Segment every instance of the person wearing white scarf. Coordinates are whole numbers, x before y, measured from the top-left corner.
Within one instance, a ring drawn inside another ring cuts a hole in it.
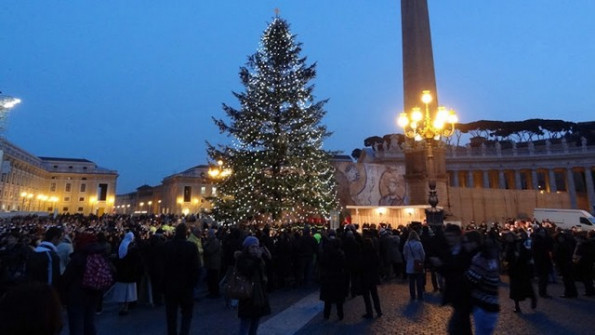
[[[122,259],[127,255],[129,246],[134,240],[134,234],[131,232],[129,232],[125,234],[124,238],[120,244],[119,248],[118,253],[119,258]]]
[[[119,315],[127,315],[130,301],[131,302],[137,301],[137,289],[136,281],[131,281],[129,277],[130,275],[130,271],[124,271],[124,269],[130,270],[133,265],[138,261],[133,253],[129,253],[130,244],[134,241],[134,234],[131,232],[127,232],[124,237],[118,248],[118,260],[116,264],[117,271],[116,280],[113,291],[113,296],[114,300],[122,304]],[[133,257],[130,260],[129,257]]]

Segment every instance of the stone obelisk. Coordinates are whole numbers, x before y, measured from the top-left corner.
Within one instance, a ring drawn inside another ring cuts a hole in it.
[[[423,90],[430,90],[434,98],[429,106],[431,111],[437,111],[438,97],[436,85],[428,7],[427,0],[401,0],[402,39],[403,61],[404,111],[409,112],[414,107],[424,107],[420,99]],[[428,181],[435,181],[437,192],[441,206],[445,206],[447,202],[446,172],[444,151],[436,147],[433,151],[433,163],[429,164],[426,150],[419,145],[410,150],[406,151],[406,179],[409,187],[410,205],[428,205]],[[428,170],[433,167],[433,171]]]
[[[431,38],[430,26],[427,0],[401,0],[402,41],[403,57],[404,109],[409,112],[413,107],[422,107],[420,97],[423,90],[430,90],[435,100],[430,104],[431,110],[436,110],[437,102],[436,85]]]

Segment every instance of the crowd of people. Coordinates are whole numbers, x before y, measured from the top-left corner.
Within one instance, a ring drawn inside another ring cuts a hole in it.
[[[191,328],[193,309],[201,285],[207,286],[208,298],[224,300],[228,307],[237,309],[240,334],[257,334],[260,318],[271,313],[268,293],[284,288],[318,285],[324,306],[323,317],[329,319],[334,306],[338,320],[344,319],[343,306],[346,300],[361,296],[363,318],[371,319],[383,316],[378,285],[391,280],[408,281],[411,303],[422,303],[430,291],[441,295],[443,304],[452,306],[453,311],[448,325],[449,334],[472,334],[471,317],[477,334],[491,334],[496,327],[501,304],[499,297],[500,275],[509,276],[509,295],[515,312],[521,313],[521,302],[528,299],[533,310],[538,307],[538,298],[549,299],[548,285],[561,277],[564,285],[564,298],[572,299],[578,296],[577,282],[582,283],[586,297],[595,295],[593,283],[593,265],[595,258],[595,231],[564,231],[547,222],[509,220],[502,224],[434,227],[419,223],[396,227],[390,225],[346,224],[335,230],[323,225],[243,226],[218,225],[213,221],[193,216],[155,215],[139,216],[111,215],[101,216],[62,215],[54,217],[20,217],[3,220],[0,225],[0,332],[4,334],[57,334],[63,326],[61,309],[66,311],[70,334],[95,334],[94,317],[102,312],[103,298],[108,289],[114,301],[120,303],[119,314],[125,319],[141,296],[153,306],[165,305],[167,328],[169,334],[188,333]],[[254,288],[251,298],[235,300],[227,298],[224,289],[226,280],[236,272],[249,279]],[[89,266],[103,260],[109,265],[109,274],[94,272],[95,283],[113,275],[113,285],[103,288],[89,286]],[[16,314],[26,308],[32,312]],[[30,322],[33,317],[44,322]],[[537,281],[537,294],[532,286]]]

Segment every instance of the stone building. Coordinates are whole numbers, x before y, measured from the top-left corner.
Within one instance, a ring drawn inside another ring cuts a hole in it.
[[[0,161],[2,162],[0,180],[0,212],[42,212],[96,214],[111,213],[114,207],[116,184],[118,175],[117,171],[100,167],[95,163],[86,159],[49,157],[39,157],[31,154],[3,138],[0,138]]]
[[[206,198],[216,195],[217,190],[215,185],[207,178],[209,166],[205,165],[198,165],[184,171],[165,177],[160,185],[155,186],[143,185],[133,192],[116,196],[116,213],[135,214],[147,213],[152,214],[182,214],[199,213],[211,210],[211,204]]]
[[[442,178],[444,187],[438,187],[439,205],[451,219],[467,224],[472,221],[501,222],[507,218],[532,217],[533,209],[541,207],[583,209],[593,213],[595,202],[595,187],[593,182],[595,171],[595,145],[588,145],[586,141],[570,144],[562,139],[540,143],[527,142],[505,146],[498,142],[476,146],[457,146],[443,145],[436,150],[439,157],[443,157],[444,167],[437,167],[436,171],[445,171],[436,177]],[[412,171],[407,165],[423,165],[425,161],[407,162],[401,146],[384,142],[362,150],[356,163],[344,160],[335,162],[339,183],[348,181],[348,185],[341,185],[339,189],[348,190],[348,195],[342,197],[342,205],[349,209],[355,221],[374,223],[384,222],[403,224],[424,219],[423,208],[429,207],[426,201],[410,201],[420,194],[427,199],[428,189],[427,184],[410,183],[406,175]],[[395,175],[390,177],[398,186],[389,187],[386,176],[389,172]],[[390,193],[392,189],[394,202],[380,201]],[[344,176],[353,171],[357,171],[351,179]]]

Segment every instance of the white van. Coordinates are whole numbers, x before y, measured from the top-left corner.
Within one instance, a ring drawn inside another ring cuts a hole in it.
[[[564,209],[542,208],[534,208],[534,218],[541,222],[545,220],[555,223],[557,227],[564,229],[570,229],[573,227],[579,227],[583,230],[595,230],[595,218],[587,211],[576,209]]]

